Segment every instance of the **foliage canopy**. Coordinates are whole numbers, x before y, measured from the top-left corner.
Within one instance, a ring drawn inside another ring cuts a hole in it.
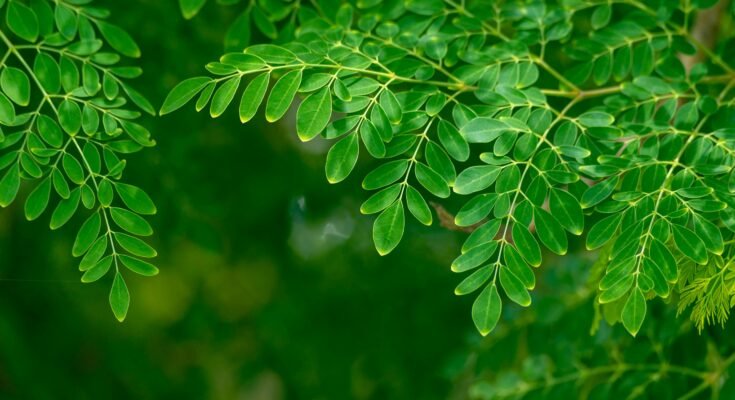
[[[698,12],[717,2],[613,1],[505,2],[420,0],[407,2],[359,1],[353,5],[326,1],[307,4],[272,1],[251,3],[231,28],[225,47],[235,50],[206,66],[213,77],[199,76],[179,83],[165,100],[160,114],[171,113],[196,97],[196,110],[209,108],[211,117],[218,117],[235,101],[238,87],[245,81],[238,109],[242,123],[252,119],[263,102],[269,123],[283,118],[292,103],[297,102],[296,133],[303,142],[320,136],[334,142],[326,158],[326,177],[331,184],[347,179],[361,154],[375,160],[375,168],[362,179],[362,187],[372,193],[360,207],[363,214],[377,214],[372,235],[379,254],[388,254],[400,243],[408,216],[427,226],[434,222],[428,199],[458,197],[461,203],[452,225],[472,231],[450,269],[469,274],[454,290],[459,296],[478,292],[471,313],[481,334],[491,333],[501,315],[503,299],[528,307],[536,280],[534,269],[543,266],[543,251],[563,256],[570,250],[570,237],[585,235],[586,249],[599,251],[597,301],[611,322],[619,321],[634,336],[644,323],[648,302],[656,298],[675,302],[680,312],[691,309],[691,318],[701,330],[706,323],[724,322],[734,301],[732,236],[735,228],[733,152],[735,137],[732,91],[735,73],[723,45],[733,33],[711,48],[689,32]],[[250,22],[275,43],[244,46],[251,36]],[[184,16],[192,17],[205,1],[181,1]]]
[[[416,0],[407,2],[363,0],[353,3],[322,1],[309,2],[250,1],[224,40],[228,53],[206,66],[211,76],[192,77],[178,84],[165,100],[159,114],[168,114],[195,100],[195,109],[219,118],[234,101],[242,123],[253,119],[262,105],[267,122],[281,121],[296,102],[295,131],[302,142],[320,138],[333,141],[324,169],[330,184],[349,178],[361,154],[373,160],[373,168],[362,180],[362,187],[371,193],[359,211],[376,215],[372,236],[379,255],[389,254],[401,242],[408,219],[430,226],[435,220],[430,204],[436,199],[460,206],[449,227],[471,232],[450,269],[467,275],[456,287],[456,295],[476,294],[471,316],[483,336],[494,330],[506,300],[529,307],[538,269],[549,253],[563,256],[574,246],[573,238],[585,235],[584,245],[601,257],[594,272],[599,285],[596,302],[611,322],[620,322],[634,336],[641,328],[651,299],[675,302],[680,313],[689,310],[697,327],[724,322],[735,299],[732,240],[735,233],[734,100],[735,70],[726,46],[733,33],[726,31],[713,47],[690,33],[697,15],[716,1],[503,1]],[[115,266],[110,302],[117,319],[125,318],[130,298],[119,265],[146,276],[159,271],[145,260],[157,252],[139,238],[153,232],[141,215],[156,213],[154,204],[141,189],[120,181],[126,162],[119,157],[154,144],[147,130],[135,121],[142,111],[154,114],[152,105],[125,81],[141,74],[136,66],[119,66],[122,57],[139,57],[140,51],[129,34],[107,21],[108,13],[84,0],[0,1],[5,16],[0,34],[5,49],[0,77],[1,206],[11,205],[26,180],[32,188],[24,201],[27,219],[36,219],[58,198],[49,226],[58,229],[80,210],[79,203],[91,211],[80,228],[71,253],[81,258],[82,282],[95,282]],[[179,0],[185,18],[194,18],[206,0]],[[254,32],[251,24],[272,43],[250,44]]]

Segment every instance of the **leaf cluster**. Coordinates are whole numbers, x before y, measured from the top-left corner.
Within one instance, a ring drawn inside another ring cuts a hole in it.
[[[720,43],[713,49],[697,40],[688,30],[699,13],[717,2],[704,0],[683,3],[654,1],[455,1],[451,0],[361,1],[338,4],[328,1],[305,3],[266,1],[249,3],[241,17],[250,20],[272,43],[249,45],[205,66],[211,75],[185,79],[169,93],[160,114],[170,113],[195,99],[197,112],[208,107],[211,117],[221,116],[233,102],[243,123],[253,118],[262,105],[268,122],[278,121],[296,103],[296,133],[303,142],[319,138],[333,142],[326,158],[326,178],[331,184],[344,180],[354,171],[360,154],[376,161],[361,183],[371,193],[359,209],[365,214],[376,214],[372,237],[380,255],[390,253],[401,241],[408,218],[429,226],[435,220],[427,199],[460,201],[454,224],[472,231],[450,269],[469,274],[454,290],[459,295],[478,293],[472,308],[473,320],[483,336],[492,331],[500,317],[504,300],[529,307],[537,272],[547,254],[565,255],[581,235],[588,250],[602,249],[597,301],[634,336],[641,329],[651,298],[678,301],[681,310],[694,303],[693,318],[701,323],[726,318],[734,290],[729,272],[735,223],[733,152],[735,140],[732,88],[735,84],[735,71],[723,55]],[[250,24],[239,20],[232,28],[245,44],[250,42]],[[184,16],[192,17],[205,1],[181,1]]]
[[[144,276],[157,275],[158,269],[146,260],[156,256],[156,251],[140,237],[151,236],[153,230],[143,215],[155,214],[156,208],[147,194],[139,188],[123,181],[126,165],[125,156],[155,144],[146,128],[136,122],[143,112],[154,114],[153,106],[127,82],[143,73],[141,69],[127,62],[140,56],[140,50],[129,34],[107,20],[110,12],[85,0],[44,1],[0,0],[0,142],[0,206],[7,207],[14,203],[21,193],[27,192],[23,205],[26,219],[35,220],[49,213],[49,227],[54,230],[62,228],[78,214],[84,219],[77,232],[72,249],[73,256],[80,257],[81,282],[94,282],[109,274],[113,275],[109,300],[114,316],[121,322],[127,314],[130,298],[123,274],[125,269]]]

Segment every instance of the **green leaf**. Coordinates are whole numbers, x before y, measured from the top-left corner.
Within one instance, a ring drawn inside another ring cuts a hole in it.
[[[333,86],[333,90],[336,96],[341,100],[345,102],[349,102],[352,98],[351,94],[349,90],[342,80],[338,78],[334,80]]]
[[[41,182],[30,194],[26,200],[24,210],[26,219],[30,221],[37,219],[45,210],[47,207],[49,202],[51,190],[51,178],[47,177],[41,181]],[[2,190],[1,185],[0,190]]]
[[[587,127],[603,127],[611,125],[616,120],[613,116],[604,112],[596,111],[591,111],[582,114],[578,117],[578,121],[583,125]]]
[[[524,307],[531,305],[531,299],[528,291],[517,277],[506,267],[501,267],[499,272],[500,282],[507,296],[514,302]]]
[[[6,66],[0,74],[0,86],[9,99],[17,104],[23,106],[29,105],[30,99],[30,82],[26,73],[20,69]]]
[[[117,182],[115,185],[116,190],[123,202],[129,209],[139,214],[148,215],[155,214],[157,210],[154,204],[148,195],[141,189],[132,185]]]
[[[401,193],[402,185],[398,184],[394,184],[374,194],[363,203],[360,208],[360,212],[363,214],[373,214],[382,211],[395,202]]]
[[[566,234],[558,221],[550,214],[541,208],[535,207],[533,213],[538,235],[540,240],[548,249],[557,254],[562,255],[566,254],[568,244]]]
[[[18,192],[20,185],[20,172],[18,164],[15,164],[6,171],[3,177],[0,181],[0,206],[6,207],[13,202]]]
[[[616,283],[609,288],[603,291],[598,298],[598,302],[601,304],[605,304],[610,303],[619,299],[628,292],[633,284],[634,280],[634,275],[630,274],[624,276]]]
[[[12,125],[15,119],[16,115],[14,106],[10,100],[2,93],[0,91],[0,124],[7,125]]]
[[[329,183],[338,183],[345,179],[353,170],[358,158],[359,152],[359,143],[357,133],[353,133],[348,135],[333,145],[327,155],[325,167],[326,176]]]
[[[114,237],[116,241],[123,249],[132,254],[136,256],[148,258],[152,258],[157,256],[157,252],[150,246],[141,240],[137,238],[123,233],[115,232]]]
[[[476,166],[470,167],[462,171],[456,178],[453,189],[455,193],[462,194],[471,194],[485,189],[494,183],[501,171],[501,169],[495,166],[490,165],[486,166]]]
[[[57,193],[63,199],[69,198],[70,194],[70,190],[67,182],[63,175],[58,168],[54,168],[52,173],[52,177],[54,188]]]
[[[215,92],[210,105],[210,115],[213,119],[219,117],[227,108],[233,99],[238,88],[241,80],[239,76],[235,76],[225,81]]]
[[[610,21],[612,13],[612,7],[608,4],[603,4],[596,8],[592,15],[590,21],[592,26],[595,30],[602,28],[607,25]]]
[[[206,2],[206,0],[179,0],[180,9],[185,19],[191,19],[196,15]]]
[[[693,228],[696,235],[702,239],[708,251],[712,252],[714,254],[719,255],[723,253],[724,249],[724,244],[722,235],[718,227],[700,215],[694,213],[693,220]]]
[[[130,233],[141,236],[148,236],[152,234],[153,230],[146,220],[134,213],[125,209],[114,207],[110,207],[109,210],[113,221],[121,228]]]
[[[95,241],[84,256],[80,262],[79,267],[79,271],[86,271],[94,267],[105,254],[107,247],[109,239],[107,235],[102,235]]]
[[[470,249],[456,258],[452,263],[451,268],[452,272],[464,272],[468,270],[473,269],[490,259],[497,249],[498,243],[494,241],[488,241],[488,242],[481,244]]]
[[[113,313],[119,322],[123,322],[127,314],[129,306],[130,300],[129,292],[126,284],[122,276],[119,272],[116,272],[109,296],[109,303],[113,312]]]
[[[392,184],[404,176],[409,166],[409,160],[405,159],[395,160],[383,164],[366,175],[362,183],[363,190],[373,190]]]
[[[613,176],[587,189],[582,196],[580,203],[583,208],[590,208],[600,203],[612,194],[618,182],[618,176]]]
[[[415,165],[415,175],[419,183],[430,192],[436,196],[442,198],[449,197],[450,191],[447,183],[442,176],[425,164],[418,162]]]
[[[469,294],[480,288],[484,284],[488,281],[494,269],[490,266],[484,266],[471,274],[462,281],[455,289],[455,295],[459,296]]]
[[[76,12],[66,5],[60,3],[56,5],[54,16],[55,23],[60,33],[66,38],[70,40],[76,36],[79,24]]]
[[[36,57],[34,63],[33,70],[36,77],[47,93],[55,94],[61,90],[61,78],[59,65],[54,58],[45,53],[41,52]]]
[[[392,251],[399,243],[403,235],[405,223],[405,217],[403,205],[399,198],[399,200],[382,212],[375,221],[373,227],[373,239],[376,249],[381,256],[386,255]]]
[[[122,83],[121,85],[123,89],[131,101],[142,110],[152,116],[155,116],[155,109],[152,105],[144,96],[134,89],[129,85]]]
[[[457,174],[453,163],[445,151],[437,144],[433,142],[428,142],[426,145],[424,154],[427,165],[441,176],[447,184],[452,185],[456,179]]]
[[[262,59],[267,63],[272,64],[289,64],[294,63],[298,60],[295,54],[286,48],[271,44],[260,44],[248,47],[244,52],[248,54],[254,55]]]
[[[513,240],[521,256],[531,265],[535,267],[540,266],[542,261],[541,250],[537,242],[531,233],[528,228],[518,223],[513,224],[512,235]]]
[[[614,214],[599,221],[589,230],[586,241],[586,246],[588,250],[594,250],[604,245],[613,237],[619,226],[622,218],[622,214]]]
[[[72,253],[73,257],[78,257],[86,253],[98,237],[101,226],[101,217],[99,212],[95,212],[87,219],[78,232],[73,246]]]
[[[97,20],[99,21],[96,21],[99,31],[111,47],[122,54],[126,56],[135,58],[140,57],[141,53],[138,46],[129,34],[119,27],[109,23]]]
[[[421,194],[416,189],[409,185],[406,185],[406,198],[407,206],[412,215],[421,223],[428,226],[432,225],[433,219],[431,211],[427,203]]]
[[[54,230],[59,228],[68,222],[70,218],[74,215],[78,207],[81,194],[80,188],[76,188],[70,192],[69,197],[60,201],[52,214],[50,222],[50,229]]]
[[[640,288],[635,288],[631,293],[623,308],[621,315],[621,319],[624,326],[632,336],[636,336],[640,329],[644,320],[646,312],[646,303],[645,298]]]
[[[485,336],[493,330],[499,320],[502,308],[502,302],[497,290],[497,286],[493,283],[485,288],[473,303],[472,310],[472,317],[476,327],[482,336]]]
[[[488,143],[494,140],[509,129],[509,126],[503,122],[495,119],[482,117],[473,119],[461,128],[461,133],[469,143]]]
[[[82,113],[80,108],[74,101],[68,100],[64,100],[60,105],[58,109],[58,120],[63,130],[73,136],[79,132],[82,124]]]
[[[6,23],[9,29],[15,34],[26,41],[34,42],[38,39],[39,31],[38,18],[32,9],[18,1],[10,0],[7,6]]]
[[[100,279],[108,273],[113,261],[113,256],[108,256],[98,261],[98,262],[93,266],[86,270],[81,279],[82,283],[89,283],[94,282]]]
[[[504,248],[503,256],[506,264],[505,270],[506,269],[519,280],[526,289],[530,290],[534,288],[536,283],[535,276],[532,269],[526,263],[518,252],[515,247],[509,245]]]
[[[566,230],[575,235],[579,235],[583,232],[584,222],[584,216],[581,208],[575,197],[564,191],[557,189],[551,189],[549,199],[549,206],[551,213]]]
[[[239,113],[241,123],[248,122],[256,113],[262,102],[268,87],[270,80],[270,73],[264,73],[259,75],[250,82],[244,91],[240,102]]]
[[[373,123],[369,120],[364,120],[360,128],[360,136],[369,154],[376,158],[383,158],[386,153],[386,148],[382,138]]]
[[[71,181],[79,185],[83,184],[85,181],[85,174],[83,169],[79,161],[75,157],[68,153],[63,155],[62,163],[64,171]]]
[[[45,141],[52,146],[58,148],[64,143],[64,135],[56,122],[52,119],[42,114],[40,114],[36,120],[36,127],[38,128],[38,132]]]
[[[160,111],[160,115],[164,115],[174,111],[182,107],[188,102],[206,86],[213,80],[208,77],[194,77],[185,80],[176,85],[167,96]]]
[[[301,104],[297,112],[296,123],[297,133],[301,141],[308,141],[312,139],[322,131],[323,131],[329,122],[332,112],[332,98],[328,87],[325,87],[310,95]]]
[[[298,69],[289,72],[282,76],[275,84],[267,101],[265,114],[267,122],[274,122],[280,119],[286,112],[293,101],[295,94],[299,87],[302,77],[302,70]]]
[[[498,196],[494,193],[486,193],[475,196],[462,207],[455,217],[455,224],[460,227],[473,225],[481,221],[488,216],[494,206]]]
[[[82,67],[82,81],[84,84],[84,89],[88,94],[93,96],[102,89],[102,85],[100,82],[100,76],[96,69],[92,65],[88,64],[84,64]]]
[[[120,255],[119,258],[123,265],[132,271],[138,274],[145,276],[154,276],[159,273],[159,269],[153,265],[149,263],[127,255]]]
[[[61,81],[63,89],[67,92],[71,92],[79,86],[79,73],[78,69],[74,63],[69,57],[65,56],[60,56],[60,63]]]
[[[670,283],[675,283],[678,279],[678,271],[676,261],[667,247],[657,239],[653,239],[650,246],[649,255],[651,258],[661,270],[666,280]]]
[[[457,129],[450,123],[444,120],[439,120],[437,131],[440,142],[450,156],[458,161],[464,162],[469,158],[470,150],[469,145],[467,142]]]
[[[706,247],[703,241],[692,231],[686,228],[676,224],[672,224],[674,241],[676,246],[684,256],[701,265],[707,264],[708,258]]]
[[[381,94],[379,100],[380,106],[382,107],[391,123],[396,124],[400,123],[402,116],[403,111],[400,104],[393,93],[389,90],[384,90]]]

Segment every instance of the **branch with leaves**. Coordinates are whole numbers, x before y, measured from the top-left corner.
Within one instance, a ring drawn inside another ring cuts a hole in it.
[[[361,152],[377,162],[361,183],[364,189],[373,192],[360,207],[363,214],[378,214],[373,227],[374,246],[381,255],[390,253],[402,239],[408,213],[420,223],[431,226],[434,218],[425,197],[469,196],[453,221],[459,227],[475,226],[450,268],[457,273],[472,272],[454,290],[459,296],[480,291],[472,309],[473,320],[483,336],[493,330],[501,315],[503,298],[528,307],[536,280],[534,269],[543,265],[542,248],[560,256],[568,253],[570,237],[585,235],[589,251],[605,246],[605,272],[600,280],[597,301],[615,312],[626,329],[635,336],[643,324],[649,299],[681,296],[680,308],[695,304],[692,317],[701,324],[726,318],[735,289],[730,283],[731,244],[735,228],[732,196],[735,192],[733,106],[735,70],[718,51],[707,47],[689,33],[689,26],[700,10],[713,6],[715,1],[669,2],[642,1],[550,2],[421,0],[406,2],[359,1],[336,8],[324,2],[250,2],[245,12],[264,35],[274,40],[277,23],[285,27],[276,44],[254,44],[206,65],[211,75],[187,79],[172,89],[160,112],[171,113],[195,98],[198,112],[208,106],[212,117],[219,117],[235,99],[242,81],[247,82],[238,102],[241,122],[251,120],[264,101],[267,121],[279,121],[299,96],[295,133],[304,142],[320,137],[335,141],[326,158],[326,176],[331,184],[348,178]],[[679,56],[700,52],[705,57],[687,71]],[[181,1],[186,16],[193,16],[204,2]],[[719,300],[711,300],[712,281],[721,282]],[[239,21],[233,30],[247,31],[250,41],[250,26]]]
[[[59,229],[79,214],[85,218],[78,231],[72,250],[73,256],[80,258],[81,282],[94,282],[113,272],[109,303],[117,320],[123,321],[129,308],[130,296],[123,274],[125,269],[144,276],[156,275],[159,270],[145,259],[156,257],[156,251],[140,238],[153,234],[151,226],[141,215],[155,214],[156,208],[147,194],[139,188],[121,181],[127,163],[122,157],[155,144],[146,128],[136,122],[143,111],[153,115],[155,111],[149,102],[127,82],[141,74],[140,68],[123,63],[123,57],[138,58],[141,51],[128,33],[106,20],[110,13],[83,0],[34,0],[30,1],[2,0],[0,6],[3,21],[0,25],[0,146],[0,206],[7,207],[15,201],[22,188],[30,190],[23,203],[27,220],[34,220],[50,209],[50,229]]]

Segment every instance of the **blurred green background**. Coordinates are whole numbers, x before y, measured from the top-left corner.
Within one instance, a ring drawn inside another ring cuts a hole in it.
[[[343,185],[328,185],[322,168],[327,147],[324,142],[299,143],[292,129],[293,117],[271,126],[259,118],[242,126],[233,110],[216,120],[190,106],[164,118],[144,118],[159,145],[128,158],[127,179],[150,193],[160,210],[153,220],[160,275],[151,279],[127,274],[133,302],[123,325],[114,320],[107,301],[109,282],[83,285],[70,249],[81,218],[57,232],[49,232],[47,217],[31,223],[24,220],[21,201],[0,213],[0,399],[444,399],[495,398],[496,390],[578,368],[580,362],[603,361],[632,353],[638,361],[671,362],[708,370],[732,350],[732,324],[699,334],[669,306],[655,304],[638,339],[630,338],[621,328],[604,325],[593,335],[588,334],[595,318],[587,277],[595,258],[552,259],[545,266],[530,310],[506,305],[500,326],[489,338],[481,340],[470,320],[471,297],[456,298],[452,291],[461,278],[448,271],[465,235],[435,227],[426,229],[410,221],[402,245],[386,258],[377,255],[370,240],[372,218],[359,215],[359,205],[366,196],[358,183],[371,166],[363,163]],[[135,0],[126,2],[99,1],[113,10],[114,21],[134,35],[144,53],[140,63],[146,73],[135,84],[157,106],[176,83],[204,72],[203,64],[220,56],[226,29],[237,14],[237,8],[208,4],[192,22],[180,17],[177,1]],[[643,398],[668,399],[693,387],[698,381],[665,375],[616,381],[590,398],[623,398],[640,386]],[[550,391],[530,398],[569,399],[571,395]],[[557,387],[579,392],[573,380]]]

